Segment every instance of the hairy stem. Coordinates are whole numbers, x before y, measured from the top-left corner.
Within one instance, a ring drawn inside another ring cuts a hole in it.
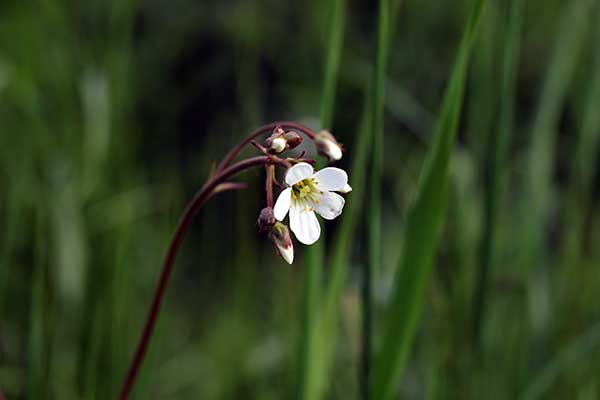
[[[162,271],[154,295],[149,313],[133,359],[125,379],[119,395],[120,400],[128,399],[144,359],[151,336],[153,332],[167,285],[173,268],[174,262],[185,236],[194,217],[198,212],[203,204],[214,194],[217,187],[228,179],[243,171],[257,166],[279,164],[286,167],[290,164],[286,161],[272,156],[258,156],[241,161],[229,167],[218,169],[215,175],[207,181],[188,204],[179,222],[169,246],[167,254],[163,263]]]

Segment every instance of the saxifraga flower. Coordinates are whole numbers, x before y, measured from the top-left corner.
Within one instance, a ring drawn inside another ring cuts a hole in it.
[[[321,230],[315,212],[328,220],[332,220],[341,214],[345,203],[344,198],[335,192],[347,193],[352,190],[348,183],[348,176],[344,170],[333,167],[327,167],[315,173],[313,168],[310,164],[301,162],[288,169],[286,175],[285,180],[288,187],[281,192],[274,207],[274,216],[279,221],[283,221],[289,210],[290,218],[290,228],[300,242],[307,245],[313,244],[318,240]]]

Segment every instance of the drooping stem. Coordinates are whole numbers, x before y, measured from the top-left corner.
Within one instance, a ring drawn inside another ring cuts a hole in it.
[[[174,262],[185,236],[194,217],[205,202],[214,194],[217,187],[228,179],[243,171],[257,166],[278,164],[288,168],[289,163],[282,159],[271,156],[257,156],[239,162],[233,165],[217,171],[213,177],[209,179],[188,204],[181,217],[172,239],[163,263],[161,274],[154,295],[149,313],[133,359],[120,392],[119,399],[123,400],[128,399],[138,374],[147,350],[151,336],[153,332],[168,282],[173,268]],[[232,189],[237,187],[233,185]]]
[[[316,135],[316,133],[303,125],[287,121],[280,121],[268,124],[258,128],[252,132],[232,149],[225,157],[218,166],[216,170],[217,173],[225,169],[242,150],[255,139],[259,136],[274,130],[275,128],[279,126],[283,129],[292,129],[300,131],[313,140]]]
[[[273,186],[275,167],[274,165],[268,165],[265,167],[266,169],[265,190],[266,194],[267,207],[268,207],[272,208],[274,204],[273,197]]]

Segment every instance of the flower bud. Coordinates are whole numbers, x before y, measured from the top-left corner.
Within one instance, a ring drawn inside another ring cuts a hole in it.
[[[317,148],[318,153],[323,156],[329,159],[329,161],[336,161],[342,159],[342,147],[331,133],[325,130],[323,130],[315,136],[314,141]]]
[[[278,138],[274,138],[271,142],[270,149],[271,150],[276,154],[283,153],[281,152],[285,151],[288,146],[288,143],[285,138],[281,137],[276,137]]]
[[[285,136],[285,132],[281,126],[277,126],[273,131],[271,135],[265,141],[268,148],[271,153],[277,154],[281,153],[289,148],[289,145]]]
[[[259,228],[260,233],[266,233],[272,231],[273,225],[277,222],[274,215],[273,209],[270,207],[266,207],[261,210],[257,223]]]
[[[300,145],[301,144],[303,139],[301,135],[294,131],[289,131],[284,134],[284,137],[290,149],[292,149]]]
[[[269,236],[270,239],[276,247],[279,254],[288,264],[292,264],[294,256],[294,252],[293,245],[290,235],[288,227],[280,222],[276,222],[272,227]]]

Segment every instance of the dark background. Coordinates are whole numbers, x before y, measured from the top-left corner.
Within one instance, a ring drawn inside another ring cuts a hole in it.
[[[185,204],[208,177],[210,166],[251,130],[274,120],[294,120],[317,130],[328,127],[348,149],[338,166],[350,168],[375,55],[377,2],[348,1],[345,6],[346,24],[332,126],[320,127],[319,119],[328,29],[328,2],[143,0],[35,1],[3,0],[0,4],[0,387],[9,399],[113,399],[125,373],[139,335],[169,239]],[[597,138],[600,134],[597,112],[591,114],[592,128],[582,134],[587,109],[600,103],[589,91],[598,86],[598,1],[527,0],[518,72],[514,130],[511,134],[501,204],[480,359],[474,360],[471,312],[484,215],[485,169],[491,156],[485,146],[496,131],[500,74],[508,0],[488,1],[473,52],[452,167],[452,188],[446,223],[419,328],[398,396],[402,398],[514,398],[539,384],[550,398],[598,399],[600,287],[600,216]],[[296,262],[291,267],[278,258],[270,242],[257,233],[256,218],[264,203],[261,169],[242,175],[250,189],[223,194],[211,201],[197,218],[179,256],[149,357],[136,388],[137,398],[270,399],[291,398],[297,393],[303,293],[303,263],[306,247],[296,242]],[[386,302],[399,255],[406,210],[412,200],[471,1],[404,0],[394,21],[386,83],[382,226],[383,269],[376,273],[374,285],[375,313]],[[329,398],[357,398],[360,331],[360,268],[365,261],[364,216],[361,212],[350,256],[350,271],[341,302],[338,349],[328,388]],[[526,162],[535,150],[551,158],[549,212],[545,220],[539,268],[525,275],[515,256],[522,244],[518,204],[527,203]],[[574,3],[582,3],[581,33],[560,48],[561,30]],[[531,139],[539,120],[550,121],[544,143]],[[325,223],[327,244],[337,234],[339,220]]]

